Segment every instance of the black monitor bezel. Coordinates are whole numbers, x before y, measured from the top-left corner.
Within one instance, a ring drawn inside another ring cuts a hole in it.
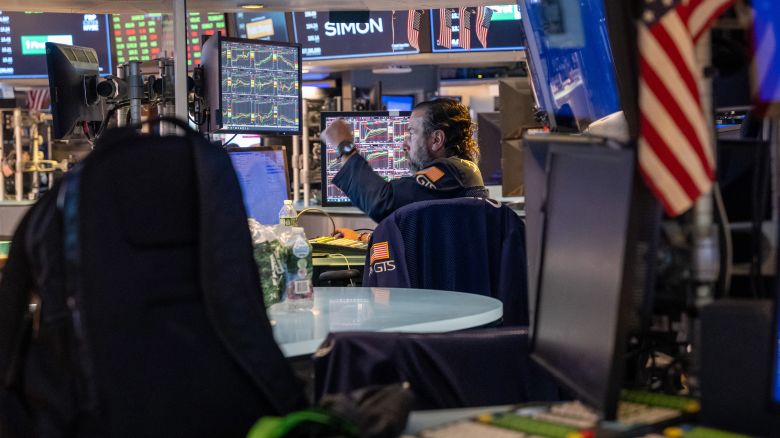
[[[326,129],[326,121],[329,116],[338,115],[338,117],[360,117],[383,116],[387,117],[396,116],[411,116],[412,111],[351,111],[347,112],[337,111],[326,111],[320,113],[320,133]],[[322,206],[331,207],[347,207],[355,205],[351,202],[340,202],[328,201],[327,196],[327,157],[328,145],[324,144],[320,147],[321,189],[322,193],[321,202]]]
[[[780,282],[775,281],[775,295],[772,319],[772,329],[770,337],[770,346],[769,351],[772,356],[770,359],[770,365],[769,388],[766,395],[766,400],[769,411],[775,414],[780,414],[780,399],[774,399],[774,390],[776,386],[780,384],[780,374],[778,370],[780,366]],[[776,272],[780,272],[780,257],[778,257],[775,266]],[[778,236],[780,236],[780,224],[778,224]]]
[[[226,133],[231,134],[254,134],[282,136],[295,135],[301,135],[303,126],[302,107],[302,60],[301,45],[296,43],[269,41],[248,39],[215,35],[217,39],[217,65],[218,79],[216,83],[218,87],[216,91],[219,97],[219,104],[218,108],[210,108],[213,112],[223,107],[223,99],[221,91],[222,75],[221,55],[222,43],[227,42],[251,44],[269,46],[282,46],[286,47],[297,48],[299,64],[298,71],[298,110],[299,118],[298,129],[295,131],[280,131],[264,129],[250,130],[224,129],[221,117],[216,117],[215,123],[216,129],[210,132],[216,134]]]
[[[624,248],[620,298],[618,310],[615,346],[613,350],[612,365],[605,400],[597,400],[581,388],[577,382],[573,381],[535,352],[537,340],[541,298],[543,284],[542,273],[544,269],[548,215],[545,208],[543,215],[538,269],[539,273],[536,285],[534,309],[530,342],[530,355],[533,360],[551,374],[560,383],[589,405],[598,407],[604,419],[612,420],[616,419],[620,390],[625,369],[619,363],[625,354],[629,331],[628,322],[629,315],[635,303],[630,300],[633,278],[629,278],[629,265],[632,261],[628,247]],[[598,147],[603,153],[609,150],[603,140],[589,137],[569,137],[557,135],[528,137],[525,140],[530,143],[537,141],[547,144],[549,148],[546,160],[545,178],[547,182],[544,187],[549,187],[551,164],[556,154],[566,154],[581,153],[576,150],[582,148],[582,154],[587,153],[586,148]],[[626,242],[630,241],[633,233],[632,217],[635,189],[630,190],[626,237]],[[620,149],[621,153],[634,154],[630,149]],[[636,184],[636,167],[632,184]],[[547,204],[546,192],[542,203]]]
[[[86,101],[87,86],[92,79],[95,85],[100,78],[99,67],[99,61],[95,65],[95,70],[86,71],[78,68],[68,59],[62,48],[75,48],[81,50],[92,50],[97,60],[97,54],[95,48],[69,45],[58,43],[46,42],[46,61],[48,77],[48,86],[51,98],[50,106],[52,117],[52,138],[59,140],[70,138],[79,122],[102,122],[104,115],[101,101],[95,92],[96,103],[90,105]],[[63,90],[63,94],[59,92],[56,82],[58,70],[55,57],[64,59],[73,71],[79,75],[81,82],[79,93],[67,93],[73,91],[78,85],[74,83],[67,84],[70,90]],[[61,119],[66,114],[72,114],[74,107],[72,100],[79,98],[78,104],[79,114],[75,116],[69,126],[62,126]]]

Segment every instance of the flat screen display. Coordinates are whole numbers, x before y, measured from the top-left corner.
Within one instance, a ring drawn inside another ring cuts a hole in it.
[[[431,20],[431,39],[433,52],[517,50],[523,49],[523,39],[521,17],[516,4],[504,5],[433,9],[430,14]]]
[[[753,33],[753,46],[756,47],[756,53],[750,58],[756,65],[755,92],[758,103],[775,105],[780,104],[780,59],[777,48],[777,34],[780,27],[780,11],[775,0],[753,0],[751,3],[754,10]]]
[[[38,78],[47,77],[47,69],[45,43],[49,42],[93,48],[97,54],[100,74],[108,74],[112,70],[109,39],[109,16],[104,14],[33,13],[0,11],[0,78]]]
[[[323,131],[335,120],[342,118],[350,125],[354,135],[354,143],[360,155],[364,157],[373,170],[388,181],[412,175],[408,158],[403,148],[404,139],[408,131],[410,112],[322,112],[321,117],[321,127]],[[325,184],[323,191],[323,206],[341,206],[352,205],[349,197],[333,184],[332,180],[341,168],[341,164],[335,147],[326,146],[322,148],[322,180]]]
[[[285,42],[289,41],[285,12],[247,13],[239,12],[234,15],[235,19],[235,24],[236,36],[243,38]]]
[[[199,64],[202,43],[201,39],[203,35],[211,36],[218,33],[226,37],[226,31],[225,16],[223,13],[211,12],[201,13],[203,12],[190,12],[188,15],[188,32],[187,37],[188,41],[187,54],[188,69],[192,69],[195,65]]]
[[[300,47],[292,44],[230,38],[221,38],[220,43],[220,86],[221,132],[249,132],[299,133],[301,124],[301,73]]]
[[[172,23],[163,20],[163,14],[156,13],[148,14],[115,14],[111,15],[112,29],[112,38],[114,45],[114,51],[117,63],[122,64],[131,60],[148,61],[164,56],[166,51],[169,57],[173,52],[172,43],[166,43],[170,38],[165,38],[164,25],[169,34],[172,30]]]
[[[519,2],[528,43],[528,59],[534,72],[532,76],[540,105],[549,115],[551,123],[560,130],[582,131],[592,122],[621,109],[617,87],[615,71],[602,0],[556,0],[541,2]]]
[[[262,224],[271,225],[279,222],[278,215],[284,201],[289,199],[289,182],[285,150],[284,146],[272,147],[231,148],[228,152],[241,186],[243,198],[248,217],[255,219]]]
[[[414,104],[414,96],[410,95],[384,95],[381,97],[383,109],[390,111],[412,111]]]
[[[370,11],[367,18],[353,22],[331,22],[329,12],[319,11],[293,12],[293,21],[296,41],[302,45],[303,57],[307,59],[323,59],[419,53],[419,35],[421,15],[419,11],[410,18],[408,10],[402,11]]]

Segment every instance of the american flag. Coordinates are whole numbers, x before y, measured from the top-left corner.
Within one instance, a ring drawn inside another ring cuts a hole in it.
[[[487,37],[490,26],[493,13],[493,10],[486,6],[484,7],[478,7],[476,17],[476,27],[475,31],[478,39],[484,48],[487,48]]]
[[[408,10],[407,28],[407,32],[409,43],[415,49],[419,50],[419,33],[421,25],[422,16],[423,10]]]
[[[42,110],[47,109],[50,105],[50,88],[32,88],[27,92],[26,105],[29,109],[36,110]]]
[[[452,46],[452,10],[449,8],[443,8],[439,10],[439,27],[440,25],[439,31],[438,44],[440,47],[451,48]]]
[[[715,164],[708,123],[703,111],[699,90],[702,69],[695,60],[695,43],[709,26],[734,0],[643,0],[644,7],[638,29],[640,72],[639,90],[640,128],[638,155],[640,170],[648,186],[664,206],[669,216],[676,216],[688,210],[700,195],[710,190],[715,173]]]
[[[470,50],[471,46],[471,31],[472,27],[470,17],[471,19],[471,13],[467,7],[459,7],[459,46],[466,50]]]
[[[389,252],[388,241],[376,243],[371,246],[370,253],[370,264],[372,264],[376,261],[390,258]]]

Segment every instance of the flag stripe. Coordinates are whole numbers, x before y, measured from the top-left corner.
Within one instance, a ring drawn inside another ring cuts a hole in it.
[[[640,65],[646,64],[658,80],[653,82],[653,85],[665,88],[672,97],[670,101],[675,103],[677,107],[681,109],[684,115],[695,131],[699,147],[698,152],[708,164],[708,167],[714,167],[714,159],[711,153],[706,152],[709,148],[702,146],[708,144],[707,124],[700,108],[700,95],[695,81],[687,68],[689,64],[683,61],[678,51],[674,50],[673,39],[663,32],[651,34],[643,40],[646,56],[641,58]],[[640,34],[644,35],[646,31],[645,26],[640,26]],[[660,41],[653,38],[656,34],[660,37]],[[668,68],[671,64],[676,68]]]
[[[642,117],[645,122],[651,125],[660,142],[664,145],[677,145],[674,149],[669,149],[671,153],[700,190],[708,189],[710,180],[713,176],[711,170],[707,168],[690,143],[691,138],[685,135],[678,125],[679,119],[668,113],[663,104],[651,93],[643,94],[643,106],[646,110],[645,114],[652,114],[652,118]]]
[[[644,140],[640,140],[639,156],[640,172],[653,193],[657,196],[662,203],[666,211],[676,215],[686,210],[692,201],[666,167],[660,161],[651,148]]]
[[[731,5],[734,0],[696,0],[693,5],[689,5],[690,14],[687,21],[687,26],[689,29],[694,41],[697,41],[702,34],[707,30],[717,17],[727,10]]]
[[[700,193],[700,189],[675,155],[680,145],[675,144],[671,144],[675,147],[671,147],[664,140],[646,116],[640,114],[640,122],[642,125],[643,137],[648,143],[653,145],[653,151],[663,165],[671,172],[681,188],[689,197],[694,198]]]
[[[674,143],[687,142],[691,148],[681,148],[681,153],[684,157],[684,161],[692,166],[696,166],[696,170],[702,172],[704,176],[710,178],[714,177],[713,167],[704,151],[704,144],[706,144],[706,137],[699,137],[693,124],[695,120],[690,119],[683,109],[679,106],[677,101],[672,95],[652,69],[648,68],[645,59],[640,59],[640,65],[643,85],[653,89],[656,93],[646,93],[642,95],[643,103],[648,109],[647,113],[653,115],[654,120],[658,119],[658,125],[664,127],[662,133],[674,137]]]

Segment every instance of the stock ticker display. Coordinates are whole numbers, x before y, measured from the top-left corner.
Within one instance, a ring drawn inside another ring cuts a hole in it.
[[[163,30],[163,14],[157,13],[155,14],[114,14],[111,19],[113,27],[113,38],[117,63],[122,64],[130,60],[147,61],[161,57],[164,49],[172,55],[172,44],[164,48],[165,40]]]
[[[401,113],[397,115],[344,115],[328,116],[325,120],[325,127],[329,126],[335,119],[342,118],[351,126],[354,137],[354,143],[358,149],[358,153],[365,158],[374,171],[388,181],[411,175],[408,159],[403,149],[404,138],[408,130],[409,113]],[[329,204],[347,204],[351,201],[341,190],[331,182],[341,167],[335,147],[328,146],[325,152],[324,167],[324,178],[327,183],[326,195],[324,200]]]
[[[221,94],[223,113],[223,130],[242,131],[258,131],[295,132],[299,130],[300,122],[300,93],[299,52],[297,47],[290,46],[264,45],[223,40],[221,52]]]
[[[112,70],[109,37],[109,15],[98,14],[13,12],[0,10],[0,79],[13,78],[46,78],[48,73],[47,68],[45,43],[50,42],[94,48],[97,54],[100,74],[109,74]]]

